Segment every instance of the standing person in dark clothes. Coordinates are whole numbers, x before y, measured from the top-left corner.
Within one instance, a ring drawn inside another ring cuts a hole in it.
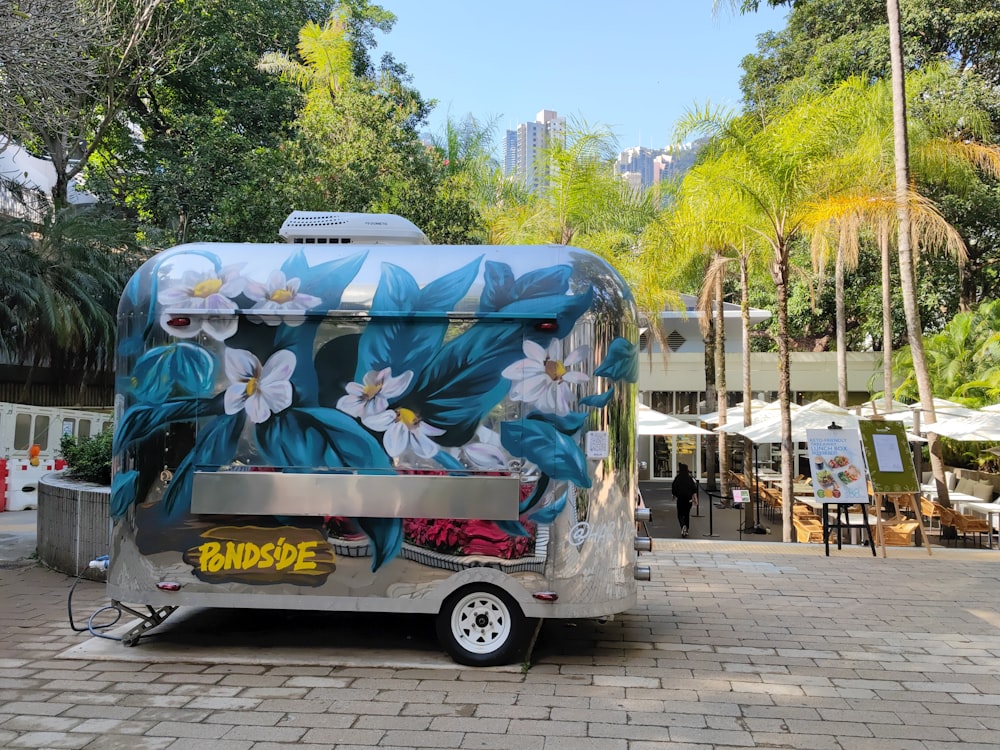
[[[678,467],[678,473],[671,485],[671,491],[677,503],[678,520],[680,524],[682,537],[687,537],[690,520],[690,513],[692,506],[697,504],[697,485],[686,464],[680,463]]]

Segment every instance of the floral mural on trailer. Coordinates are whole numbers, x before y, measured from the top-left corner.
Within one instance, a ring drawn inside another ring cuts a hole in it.
[[[262,279],[244,273],[245,264],[224,265],[217,255],[205,249],[182,248],[164,253],[129,282],[121,311],[147,323],[120,339],[119,352],[128,369],[117,385],[126,405],[116,430],[114,450],[119,468],[112,484],[112,516],[120,522],[150,481],[127,461],[152,436],[181,421],[199,425],[192,447],[178,464],[158,506],[164,525],[189,514],[194,471],[231,466],[250,447],[261,465],[288,471],[344,469],[373,473],[507,472],[514,470],[532,479],[523,485],[518,522],[446,522],[393,518],[335,519],[327,523],[328,531],[358,534],[370,541],[373,571],[397,556],[404,540],[466,554],[525,555],[537,525],[551,523],[565,507],[574,487],[584,489],[591,484],[579,438],[591,409],[605,407],[615,390],[593,391],[597,379],[636,382],[637,348],[625,339],[615,339],[595,373],[586,371],[592,355],[587,345],[569,349],[566,338],[592,305],[593,290],[570,291],[570,265],[557,265],[516,276],[506,263],[476,259],[421,286],[405,268],[385,262],[361,333],[316,339],[328,312],[340,309],[342,296],[364,264],[366,252],[311,266],[300,249]],[[459,328],[448,317],[483,274],[476,319]],[[502,404],[519,404],[520,417],[506,421],[496,417]],[[552,326],[536,327],[526,321],[551,320]],[[337,377],[325,363],[336,363]]]

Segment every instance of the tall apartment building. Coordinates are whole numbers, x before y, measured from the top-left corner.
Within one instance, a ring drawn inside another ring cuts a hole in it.
[[[503,167],[503,171],[504,175],[513,175],[516,171],[517,149],[517,132],[513,130],[507,130],[505,135],[503,152],[504,156]]]
[[[691,143],[673,145],[663,149],[652,149],[639,146],[630,148],[620,152],[615,164],[616,174],[635,189],[647,189],[664,180],[680,176],[693,164],[698,151],[705,141],[699,140]]]
[[[542,110],[537,114],[535,122],[526,122],[518,125],[516,131],[507,130],[505,142],[505,174],[516,176],[518,180],[532,191],[538,190],[548,179],[550,172],[549,166],[539,158],[543,149],[555,139],[565,138],[566,120],[554,111]],[[510,158],[513,145],[513,159]]]
[[[625,150],[619,153],[615,166],[616,173],[634,189],[638,190],[650,187],[658,181],[655,177],[655,164],[657,159],[661,157],[664,151],[637,146]]]

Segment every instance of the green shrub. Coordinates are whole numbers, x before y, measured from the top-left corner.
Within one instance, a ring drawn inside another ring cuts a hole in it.
[[[113,437],[112,430],[108,429],[93,437],[79,439],[71,435],[63,435],[60,445],[60,453],[67,463],[67,474],[73,478],[110,486],[111,476],[112,444]]]

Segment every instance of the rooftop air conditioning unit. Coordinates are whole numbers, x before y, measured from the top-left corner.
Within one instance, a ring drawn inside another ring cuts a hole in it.
[[[300,244],[344,244],[348,243],[371,245],[383,244],[406,245],[423,245],[430,244],[425,234],[413,223],[402,217],[390,214],[347,213],[337,212],[293,211],[282,224],[279,234],[286,242]]]

